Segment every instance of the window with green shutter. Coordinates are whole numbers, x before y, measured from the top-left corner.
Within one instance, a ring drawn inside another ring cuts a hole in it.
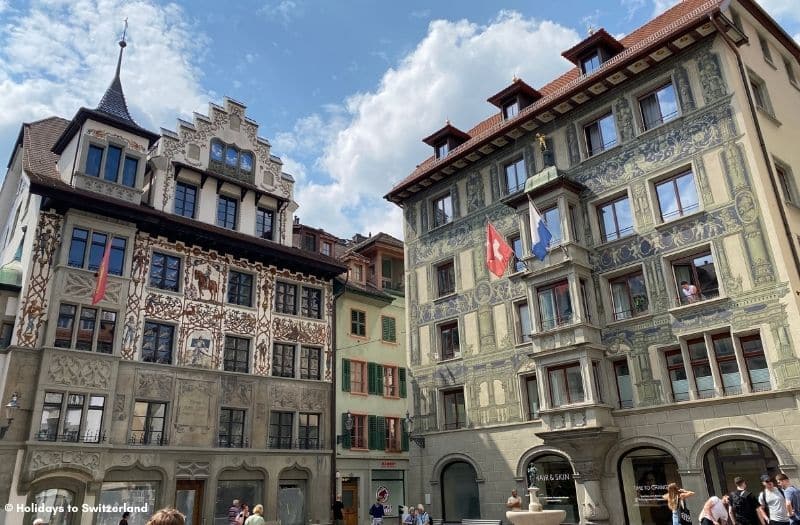
[[[400,397],[406,399],[407,395],[406,368],[399,368],[398,375],[399,386],[400,392]]]
[[[351,431],[346,430],[347,424],[347,413],[342,413],[341,434],[341,443],[343,448],[347,449],[351,448]]]
[[[368,375],[368,394],[374,394],[378,393],[376,389],[377,389],[377,364],[371,362],[367,363]]]
[[[368,448],[371,450],[377,450],[382,449],[383,443],[378,440],[378,427],[377,416],[373,415],[368,415]]]
[[[342,359],[341,374],[341,379],[342,391],[347,392],[351,391],[351,381],[350,361],[347,359]]]
[[[386,418],[382,416],[376,416],[376,449],[381,450],[386,450]]]
[[[382,316],[381,320],[382,322],[382,341],[386,342],[390,342],[394,343],[397,342],[396,333],[396,318],[390,317]]]
[[[376,370],[375,379],[375,394],[380,395],[384,394],[383,382],[384,370],[384,366],[377,364],[375,366]]]

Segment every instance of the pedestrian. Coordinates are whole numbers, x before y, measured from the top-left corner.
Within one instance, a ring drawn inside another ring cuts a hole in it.
[[[384,509],[383,505],[380,500],[381,499],[376,499],[376,501],[369,510],[369,514],[372,518],[372,525],[381,525],[383,521],[384,513]]]
[[[337,494],[334,502],[332,505],[334,525],[343,525],[344,520],[343,511],[344,507],[341,494]]]
[[[130,515],[130,512],[124,512],[122,515],[122,517],[118,523],[118,525],[128,525],[128,519]]]
[[[245,502],[241,502],[240,507],[241,507],[241,511],[238,515],[236,519],[236,525],[243,525],[246,520],[250,515],[249,506]]]
[[[146,525],[185,525],[185,516],[181,512],[174,508],[165,508],[155,512],[147,523]]]
[[[758,512],[764,525],[789,525],[790,521],[787,505],[787,501],[784,495],[783,489],[777,486],[776,480],[768,474],[765,474],[760,477],[764,489],[759,496],[758,500],[759,504]]]
[[[38,518],[34,520],[32,525],[46,525],[46,523],[43,519],[39,518]]]
[[[729,517],[728,504],[728,495],[725,495],[721,498],[714,496],[710,497],[705,503],[700,515],[700,525],[727,525]]]
[[[416,521],[416,525],[427,525],[429,517],[428,513],[425,510],[423,504],[418,504],[417,506]]]
[[[228,525],[236,525],[236,520],[241,511],[240,502],[237,498],[232,501],[232,506],[228,510],[227,514],[228,520]]]
[[[785,474],[781,473],[775,477],[783,490],[787,505],[787,509],[789,516],[790,523],[793,525],[800,525],[800,489],[792,485],[788,477]]]
[[[758,503],[756,498],[751,492],[747,490],[747,481],[743,478],[738,476],[733,479],[737,489],[729,494],[731,520],[738,525],[762,525],[757,513]]]
[[[663,497],[667,502],[669,508],[672,513],[672,525],[681,525],[681,511],[688,515],[688,511],[686,508],[685,500],[695,494],[694,492],[679,488],[676,483],[670,483],[668,486],[668,492]]]
[[[506,506],[509,510],[516,511],[521,511],[521,498],[519,497],[516,489],[513,489],[510,496],[507,501]]]
[[[414,525],[415,518],[414,513],[414,508],[409,505],[405,505],[405,512],[403,516],[403,525]]]
[[[254,507],[251,515],[245,520],[245,525],[266,525],[263,517],[263,507],[260,503],[254,506]]]

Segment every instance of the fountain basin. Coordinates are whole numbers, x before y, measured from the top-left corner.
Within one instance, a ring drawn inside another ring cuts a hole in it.
[[[542,510],[540,511],[506,511],[506,518],[514,525],[560,525],[566,516],[566,510]]]

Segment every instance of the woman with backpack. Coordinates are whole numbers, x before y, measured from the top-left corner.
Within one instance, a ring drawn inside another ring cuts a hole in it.
[[[667,502],[668,507],[672,512],[672,525],[682,525],[682,523],[686,523],[685,518],[682,522],[681,514],[683,513],[688,517],[688,510],[686,507],[685,500],[695,494],[694,492],[679,488],[676,483],[670,483],[668,486],[668,492],[663,497]]]

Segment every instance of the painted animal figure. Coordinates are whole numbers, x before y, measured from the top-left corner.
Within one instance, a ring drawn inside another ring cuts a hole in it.
[[[197,281],[200,294],[200,298],[202,299],[204,290],[208,291],[210,295],[210,299],[214,299],[218,292],[218,285],[216,281],[212,280],[209,276],[205,274],[200,270],[196,269],[194,273],[194,276]]]

